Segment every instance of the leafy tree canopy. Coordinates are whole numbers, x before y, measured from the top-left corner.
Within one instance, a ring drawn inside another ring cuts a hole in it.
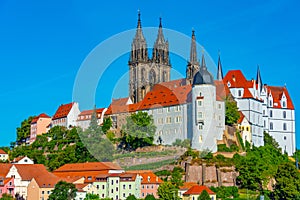
[[[126,200],[137,200],[137,198],[133,195],[131,195],[127,197]]]
[[[155,200],[157,199],[153,196],[155,195],[149,194],[145,197],[145,200]]]
[[[22,121],[20,127],[17,127],[16,132],[17,130],[17,141],[22,143],[26,138],[30,136],[31,120],[32,122],[32,119],[36,116],[31,116],[26,119]]]
[[[102,130],[104,133],[105,135],[112,126],[112,121],[110,117],[106,118],[103,120]]]
[[[200,195],[199,194],[198,200],[211,200],[211,199],[207,191],[205,190],[203,190]]]
[[[279,166],[275,176],[276,183],[274,189],[274,196],[276,200],[279,199],[287,200],[291,200],[300,199],[300,173],[292,163],[285,162],[287,163],[284,163]]]
[[[240,117],[240,116],[237,105],[235,101],[229,98],[226,98],[225,101],[226,112],[225,113],[225,124],[227,125],[231,125],[236,124],[238,120]]]
[[[59,181],[55,186],[54,190],[52,192],[49,197],[49,200],[73,200],[76,196],[77,189],[76,189],[74,184],[65,182],[66,181]]]
[[[167,200],[172,200],[176,199],[177,200],[179,199],[178,194],[178,190],[175,185],[174,185],[170,182],[165,182],[161,184],[160,185],[158,189],[158,194],[160,198],[160,199]]]
[[[130,150],[134,150],[140,147],[149,146],[153,145],[154,136],[156,129],[151,115],[148,115],[148,113],[139,111],[138,113],[134,113],[130,116],[126,118],[126,123],[124,127],[122,129],[122,136],[121,141],[119,147],[123,149]]]

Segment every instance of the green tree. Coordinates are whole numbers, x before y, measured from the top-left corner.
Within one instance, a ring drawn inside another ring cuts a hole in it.
[[[175,167],[172,172],[171,174],[171,178],[170,181],[178,190],[180,185],[181,187],[183,184],[182,176],[182,172],[184,171],[183,169],[179,167]]]
[[[65,182],[66,181],[59,181],[55,186],[54,190],[52,192],[49,197],[49,200],[71,200],[75,198],[76,196],[77,189],[76,189],[74,184]]]
[[[300,199],[300,175],[298,171],[295,166],[291,163],[290,162],[286,162],[286,163],[281,164],[278,168],[277,172],[275,176],[276,183],[274,189],[274,196],[276,200],[291,200]]]
[[[231,125],[236,124],[238,120],[240,117],[240,116],[237,105],[235,101],[229,98],[226,98],[225,101],[226,112],[225,113],[225,124],[227,125]]]
[[[109,129],[110,131],[110,129],[112,126],[112,121],[110,117],[106,118],[103,120],[102,130],[104,133],[105,135]]]
[[[207,191],[205,190],[203,190],[200,195],[199,194],[198,200],[211,200],[211,199]]]
[[[22,143],[25,139],[29,137],[30,135],[31,122],[34,117],[35,116],[31,116],[26,119],[22,121],[20,127],[17,127],[16,132],[17,130],[17,141],[20,143]]]
[[[160,185],[157,192],[160,198],[161,199],[166,200],[170,200],[179,199],[178,194],[178,190],[175,185],[174,185],[170,182],[165,182],[161,184]]]
[[[276,149],[280,150],[281,151],[281,149],[279,147],[279,145],[277,141],[270,135],[266,132],[264,132],[264,145],[270,145]]]
[[[134,150],[140,147],[149,146],[153,145],[154,136],[156,129],[151,115],[148,115],[148,113],[139,111],[138,113],[135,113],[130,116],[126,118],[126,123],[123,127],[121,132],[122,132],[121,142],[120,143],[119,147],[123,149],[130,150]]]
[[[100,200],[99,195],[95,194],[87,193],[85,199],[83,200]]]
[[[137,200],[137,199],[134,195],[130,195],[125,199],[128,200]]]
[[[9,194],[4,193],[3,195],[2,193],[2,198],[1,196],[0,200],[14,200],[14,198]]]
[[[155,195],[149,194],[145,197],[145,200],[155,200],[157,199],[153,196]]]
[[[114,152],[114,147],[113,145],[107,138],[103,133],[102,129],[98,124],[95,110],[91,118],[90,126],[84,132],[82,129],[78,128],[78,132],[81,140],[90,153],[92,155],[99,161],[112,161],[112,156]],[[83,149],[81,148],[81,150],[85,150]]]

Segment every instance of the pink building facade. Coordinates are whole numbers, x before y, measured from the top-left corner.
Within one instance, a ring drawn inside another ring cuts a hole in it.
[[[30,136],[30,144],[34,142],[35,141],[37,136],[47,132],[48,130],[48,126],[51,122],[51,117],[50,117],[44,113],[43,113],[38,116],[34,118],[33,119],[31,123]]]
[[[12,178],[0,178],[0,198],[1,198],[3,194],[9,194],[13,196],[15,195],[14,192],[14,179]]]

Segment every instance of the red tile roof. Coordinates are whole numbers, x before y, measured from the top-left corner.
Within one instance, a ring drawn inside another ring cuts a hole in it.
[[[216,87],[216,100],[221,101],[225,99],[226,97],[230,95],[230,91],[228,87],[227,87],[225,82],[225,85],[223,81],[215,80],[214,83]]]
[[[0,154],[7,154],[4,150],[0,149]]]
[[[187,190],[196,185],[199,185],[197,183],[193,182],[184,182],[182,186],[179,186],[179,189],[183,190]]]
[[[216,194],[214,192],[210,190],[207,186],[203,186],[195,185],[196,186],[192,186],[188,191],[183,194],[184,195],[200,195],[205,189],[208,193],[208,194],[212,195]]]
[[[12,164],[4,163],[0,163],[0,177],[6,177],[7,174],[12,166]]]
[[[94,110],[95,109],[90,110],[85,110],[81,112],[78,116],[78,119],[76,120],[81,121],[88,120],[84,118],[85,119],[81,119],[81,116],[91,116],[93,114]],[[100,109],[96,109],[96,114],[100,114],[101,115],[105,108],[98,108]],[[98,119],[98,116],[97,117]]]
[[[41,114],[37,116],[32,119],[31,124],[36,123],[37,122],[39,118],[51,118],[51,117],[44,113]]]
[[[239,110],[240,117],[237,122],[237,124],[241,124],[244,118],[245,118],[244,114],[240,111]]]
[[[90,162],[86,163],[80,163],[66,164],[55,170],[54,172],[72,172],[89,171],[94,171],[113,170],[120,170],[121,168],[121,167],[113,163],[109,162]]]
[[[178,87],[171,89],[168,88],[162,85],[156,85],[154,90],[148,92],[144,98],[141,102],[141,104],[139,108],[141,110],[152,109],[150,108],[164,107],[178,105],[187,103],[188,95],[190,93],[191,89],[191,85],[187,85]]]
[[[284,92],[285,95],[287,100],[287,108],[290,109],[294,109],[294,104],[293,106],[292,100],[290,96],[286,87],[270,86],[266,86],[267,88],[267,90],[268,96],[271,92],[273,99],[273,107],[278,108],[282,108],[281,106],[281,102],[280,102]],[[277,104],[275,107],[276,102]]]
[[[23,180],[27,180],[29,181],[33,178],[35,178],[44,174],[48,174],[49,172],[47,170],[44,165],[40,164],[15,164],[14,166],[16,167],[18,172]]]
[[[127,173],[135,173],[140,175],[141,177],[142,175],[142,182],[140,183],[145,184],[159,184],[163,182],[159,177],[155,175],[152,171],[148,170],[134,170],[130,171],[127,171]]]
[[[74,102],[67,104],[63,104],[60,106],[59,107],[56,112],[52,118],[53,120],[61,118],[67,117],[67,116],[72,108],[72,107],[74,103]]]
[[[244,76],[240,70],[230,70],[223,79],[223,80],[225,87],[232,88],[242,88],[244,89],[244,93],[243,98],[254,98],[249,89],[249,88],[253,88],[253,85],[254,83],[255,82],[246,80],[245,76]],[[227,84],[230,83],[230,85]]]
[[[152,90],[152,91],[160,88],[158,87],[160,86],[166,87],[170,89],[171,89],[171,90],[176,88],[179,87],[186,85],[186,79],[182,78],[183,79],[171,80],[173,81],[164,82],[154,85],[153,89]]]

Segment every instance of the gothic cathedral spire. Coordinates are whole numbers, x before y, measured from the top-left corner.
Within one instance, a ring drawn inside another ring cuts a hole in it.
[[[221,61],[220,57],[220,53],[219,52],[218,59],[218,65],[217,76],[217,80],[222,81],[223,79],[223,74]]]
[[[148,57],[147,44],[142,31],[141,20],[140,16],[140,12],[138,12],[138,22],[135,36],[132,43],[131,54],[130,58],[130,62],[146,62],[148,61]]]
[[[169,64],[169,46],[168,41],[165,41],[162,28],[162,20],[160,17],[159,22],[159,27],[156,41],[154,45],[152,58],[153,62],[164,64],[170,65]]]
[[[187,84],[192,84],[193,82],[193,78],[197,72],[198,72],[200,67],[199,64],[197,54],[196,45],[196,41],[195,32],[193,29],[192,31],[191,45],[190,52],[190,59],[187,66],[186,72],[186,76]]]
[[[256,83],[258,86],[259,93],[261,93],[262,89],[263,89],[263,85],[260,73],[259,64],[257,67],[257,72]]]

